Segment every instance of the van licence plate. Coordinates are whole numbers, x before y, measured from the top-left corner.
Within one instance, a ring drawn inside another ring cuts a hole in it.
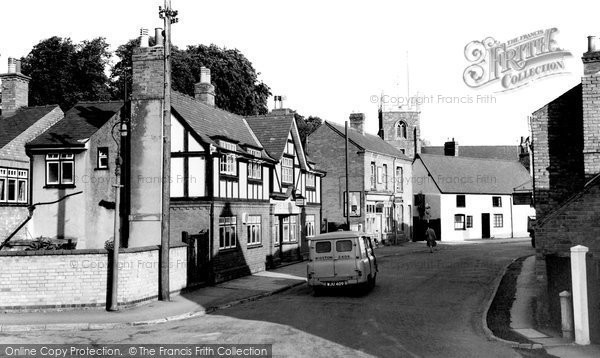
[[[346,286],[348,282],[346,281],[331,281],[327,282],[323,282],[324,286],[329,287],[337,287]]]

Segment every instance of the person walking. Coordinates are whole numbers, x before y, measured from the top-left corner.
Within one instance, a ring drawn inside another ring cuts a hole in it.
[[[436,235],[434,230],[428,225],[426,225],[426,230],[425,235],[426,243],[430,250],[430,253],[433,253],[433,248],[437,245],[436,240]]]

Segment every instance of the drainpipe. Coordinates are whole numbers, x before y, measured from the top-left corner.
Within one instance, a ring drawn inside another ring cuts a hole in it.
[[[510,206],[510,210],[511,226],[511,238],[514,238],[513,218],[513,205],[512,194],[509,199]]]

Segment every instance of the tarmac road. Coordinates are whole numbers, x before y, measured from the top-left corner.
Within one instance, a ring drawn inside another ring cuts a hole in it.
[[[439,245],[440,250],[431,255],[422,243],[412,243],[402,247],[386,247],[378,249],[380,271],[376,288],[366,295],[338,290],[316,298],[305,284],[279,294],[256,301],[246,303],[193,319],[142,327],[134,327],[116,330],[64,332],[29,332],[0,335],[0,343],[254,343],[273,343],[275,356],[298,357],[350,357],[369,356],[392,357],[520,357],[517,353],[505,344],[488,340],[482,328],[482,314],[494,288],[493,284],[506,265],[516,258],[534,252],[528,241],[521,241],[501,244],[491,241],[477,244]]]

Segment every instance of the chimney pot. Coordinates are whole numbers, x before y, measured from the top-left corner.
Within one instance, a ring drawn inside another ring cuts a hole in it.
[[[163,29],[161,28],[155,28],[155,47],[159,47],[164,46]]]
[[[148,29],[146,28],[141,28],[140,31],[140,48],[145,48],[149,46],[149,36]]]
[[[8,60],[8,73],[16,73],[16,66],[17,62],[15,58],[9,57]]]
[[[206,83],[210,84],[211,82],[211,71],[210,69],[205,67],[201,67],[200,74],[200,83]]]
[[[444,155],[447,156],[459,156],[458,145],[458,143],[452,137],[452,141],[445,142],[444,145]]]
[[[597,50],[597,40],[596,36],[588,36],[588,52],[596,52]]]

